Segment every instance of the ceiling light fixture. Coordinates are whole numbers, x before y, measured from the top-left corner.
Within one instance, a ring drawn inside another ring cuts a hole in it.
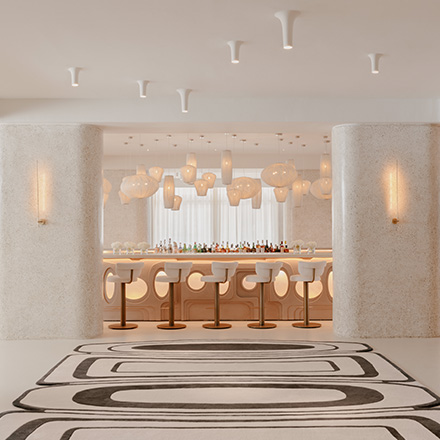
[[[298,11],[288,10],[279,11],[274,14],[276,18],[280,20],[282,28],[283,44],[283,49],[292,49],[293,47],[292,39],[293,29],[293,23],[295,19],[298,14]]]
[[[242,43],[241,41],[235,40],[231,40],[233,41],[228,41],[227,43],[230,48],[231,54],[231,63],[236,64],[240,63],[239,62],[239,50]]]
[[[216,177],[215,173],[207,172],[202,175],[202,179],[207,181],[208,182],[208,186],[209,188],[213,188],[215,183]]]
[[[178,211],[180,210],[180,206],[182,202],[182,197],[177,195],[175,195],[174,198],[174,203],[172,208],[170,209],[173,211]]]
[[[71,76],[71,86],[74,87],[78,87],[79,85],[79,73],[81,69],[82,68],[76,67],[71,67],[67,70],[70,72]]]
[[[150,81],[144,80],[138,80],[137,83],[139,84],[139,88],[140,98],[146,98],[147,96],[147,86],[149,82]]]
[[[262,188],[261,179],[255,179],[256,182],[258,186],[258,191],[252,198],[252,209],[259,209],[261,208],[262,198]]]
[[[199,179],[194,182],[194,187],[195,185],[196,191],[198,196],[206,196],[209,188],[209,183],[208,181],[203,179]]]
[[[378,53],[371,53],[367,55],[370,59],[371,63],[371,73],[374,74],[378,74],[379,72],[379,59],[381,58],[382,54]]]
[[[176,90],[180,96],[181,100],[181,110],[183,113],[187,113],[188,111],[188,98],[191,91],[191,89],[186,89],[180,88]]]
[[[193,167],[197,168],[197,162],[196,153],[192,152],[188,153],[187,152],[186,159],[186,164],[189,165],[193,166]]]
[[[171,175],[166,175],[164,179],[163,189],[163,193],[164,207],[167,209],[172,209],[174,205],[175,187],[174,181],[174,177]]]

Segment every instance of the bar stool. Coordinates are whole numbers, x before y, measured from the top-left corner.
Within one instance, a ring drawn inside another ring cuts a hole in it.
[[[249,323],[248,326],[249,328],[258,329],[264,329],[275,328],[277,324],[271,323],[266,323],[264,319],[264,285],[273,282],[278,274],[282,266],[282,262],[257,262],[255,267],[256,275],[250,275],[245,278],[247,282],[254,282],[260,284],[259,307],[259,323]]]
[[[120,284],[121,300],[121,319],[119,324],[113,324],[109,325],[109,328],[118,330],[133,329],[138,327],[138,325],[133,323],[126,324],[126,285],[131,283],[139,277],[144,266],[144,262],[128,262],[126,263],[116,263],[115,268],[115,275],[107,277],[107,280],[116,284]]]
[[[178,283],[185,282],[188,275],[192,266],[192,262],[166,262],[164,266],[164,270],[167,276],[161,276],[156,278],[156,281],[169,283],[169,320],[168,324],[161,324],[157,325],[157,328],[166,330],[170,330],[183,329],[187,325],[174,322],[174,285]]]
[[[320,328],[322,324],[309,321],[309,283],[320,280],[326,265],[326,261],[300,261],[298,264],[299,275],[290,276],[290,281],[303,282],[303,306],[304,322],[295,322],[291,325],[298,328]]]
[[[211,270],[213,275],[209,276],[205,276],[201,277],[201,281],[208,283],[214,283],[215,285],[214,319],[214,323],[209,323],[203,324],[203,327],[207,329],[226,329],[231,327],[231,324],[225,323],[220,323],[219,293],[219,284],[224,283],[231,280],[235,273],[239,262],[213,262],[211,266]]]

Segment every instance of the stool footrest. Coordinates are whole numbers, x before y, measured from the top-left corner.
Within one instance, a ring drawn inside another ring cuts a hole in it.
[[[119,330],[123,330],[134,329],[138,327],[138,325],[137,324],[129,323],[124,324],[126,325],[122,325],[119,323],[115,324],[112,324],[108,326],[111,329]]]

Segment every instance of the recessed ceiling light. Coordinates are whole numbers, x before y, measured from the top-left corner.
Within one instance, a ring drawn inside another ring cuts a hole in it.
[[[129,136],[129,139],[133,139],[133,136]]]
[[[306,147],[306,144],[302,144],[302,147]]]
[[[204,139],[205,136],[203,134],[199,136],[200,139]]]
[[[145,144],[140,144],[141,147],[145,146],[143,145]]]
[[[374,74],[378,74],[379,72],[379,60],[381,56],[381,54],[377,53],[371,53],[367,55],[370,59],[371,63],[371,73]]]
[[[145,80],[138,80],[137,83],[139,84],[139,88],[140,98],[146,98],[147,96],[147,86],[149,81]]]
[[[292,145],[294,143],[291,141],[289,141],[289,145]]]
[[[128,145],[128,142],[124,142],[124,145]]]
[[[282,141],[285,139],[281,138],[278,140]]]
[[[82,68],[76,67],[71,67],[67,70],[70,72],[71,76],[71,83],[72,87],[78,87],[79,85],[79,73],[81,69]]]
[[[236,139],[235,138],[238,136],[236,134],[232,134],[232,138]]]
[[[256,146],[257,146],[260,144],[258,143],[253,144]]]
[[[173,144],[173,147],[177,147],[177,144]]]
[[[231,63],[236,64],[240,63],[239,62],[239,52],[240,46],[242,42],[240,41],[234,40],[232,41],[228,41],[227,43],[230,48],[231,54]]]
[[[211,141],[209,140],[206,141],[208,142],[206,143],[211,144]]]
[[[165,137],[170,138],[173,136],[170,134],[169,134]]]
[[[189,142],[194,142],[194,139],[190,138],[192,139],[189,139]]]
[[[188,100],[191,89],[186,89],[181,88],[177,89],[177,91],[180,96],[181,100],[181,109],[182,113],[187,113],[188,111]]]
[[[245,143],[246,143],[246,139],[241,139],[240,142]]]
[[[283,133],[275,133],[275,136],[278,137],[283,135]]]
[[[151,150],[148,148],[147,151],[148,152]]]

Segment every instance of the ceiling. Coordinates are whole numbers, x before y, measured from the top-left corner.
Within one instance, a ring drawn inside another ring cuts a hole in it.
[[[440,58],[438,53],[440,4],[437,0],[214,0],[37,0],[0,0],[0,56],[2,60],[0,94],[1,98],[119,98],[130,99],[138,97],[137,79],[149,79],[148,96],[175,95],[178,87],[193,89],[193,94],[203,94],[211,98],[256,96],[269,97],[339,97],[360,98],[389,97],[398,98],[439,96],[440,90]],[[280,23],[273,14],[280,9],[298,10],[299,15],[294,24],[294,47],[291,51],[282,49]],[[240,64],[231,64],[227,40],[241,40]],[[382,53],[380,75],[371,75],[368,55],[371,51]],[[72,88],[67,70],[71,66],[81,66],[80,87]]]
[[[211,145],[195,143],[192,150],[224,147],[224,132],[236,133],[247,140],[244,148],[249,150],[257,142],[259,151],[272,153],[278,150],[273,132],[286,132],[286,142],[300,134],[309,154],[319,154],[322,148],[322,135],[330,133],[332,123],[354,121],[350,105],[356,110],[356,120],[394,121],[398,118],[417,119],[417,106],[405,100],[434,100],[440,96],[440,57],[438,53],[440,4],[437,0],[172,0],[0,0],[0,122],[16,121],[91,122],[103,126],[105,134],[105,155],[142,155],[140,143],[163,152],[167,147],[166,133],[171,133],[179,149],[187,148],[187,139],[204,133]],[[299,11],[293,30],[294,49],[282,49],[281,26],[273,13],[285,9]],[[189,114],[182,115],[176,88],[188,88],[192,90],[189,100]],[[242,40],[239,64],[231,64],[228,40]],[[372,75],[367,53],[381,52],[380,75]],[[79,87],[71,87],[68,69],[72,66],[81,67]],[[147,99],[140,99],[137,81],[141,79],[149,80]],[[437,102],[426,105],[437,115]],[[133,141],[125,144],[128,136],[133,136]]]

